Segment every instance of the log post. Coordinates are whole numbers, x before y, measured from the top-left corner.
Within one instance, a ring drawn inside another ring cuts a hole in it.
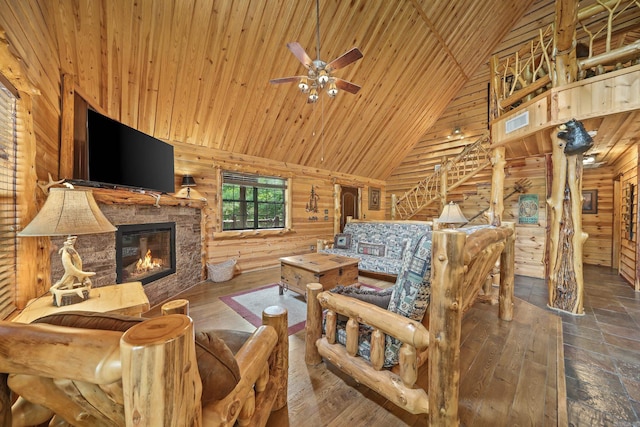
[[[440,172],[440,196],[441,200],[440,212],[443,211],[447,203],[447,196],[448,188],[447,190],[448,174],[448,167],[446,158],[443,158],[441,165]]]
[[[549,252],[549,307],[573,314],[583,314],[583,294],[584,290],[583,273],[583,245],[588,235],[582,231],[582,154],[567,156],[564,152],[565,143],[554,131],[551,135],[552,143],[552,158],[553,176],[551,196],[547,201],[550,209]]]
[[[272,411],[280,409],[287,404],[289,356],[288,317],[288,313],[285,308],[278,306],[271,306],[264,309],[262,313],[262,324],[273,327],[276,331],[278,337],[278,341],[269,362],[270,371],[276,376],[276,383],[279,387],[272,407]]]
[[[188,316],[174,314],[151,319],[136,325],[125,332],[121,339],[122,379],[124,390],[131,391],[124,394],[125,420],[127,426],[154,425],[179,425],[202,426],[202,414],[201,401],[202,387],[196,360],[193,322]]]
[[[323,291],[323,286],[318,283],[307,284],[307,317],[305,329],[305,361],[307,365],[318,365],[322,360],[316,345],[317,340],[321,338],[322,330],[322,308],[317,297],[319,293]]]
[[[515,223],[503,223],[514,231],[511,235],[507,237],[503,251],[500,258],[500,275],[499,298],[499,318],[510,322],[513,318],[513,308],[515,257]]]
[[[492,156],[491,160],[492,166],[492,174],[491,197],[489,212],[489,223],[493,225],[500,225],[503,216],[504,208],[504,202],[503,204],[504,194],[505,168],[506,163],[505,156],[505,148],[503,145],[492,150]]]
[[[576,34],[576,26],[578,14],[578,2],[574,0],[556,0],[554,33],[555,49],[555,72],[553,75],[553,86],[558,87],[576,81],[577,75],[577,67],[575,46]]]
[[[334,190],[333,194],[334,200],[334,235],[341,233],[342,214],[341,207],[341,192],[342,190],[340,184],[334,184]]]
[[[397,197],[395,193],[394,193],[392,194],[391,195],[391,208],[390,206],[391,211],[390,216],[391,214],[391,220],[395,220],[396,218],[396,211]]]
[[[73,76],[65,73],[62,77],[61,104],[62,102],[60,141],[58,178],[73,178],[74,156],[74,113],[75,85]]]
[[[428,389],[429,405],[429,426],[458,426],[458,408],[460,369],[460,343],[462,312],[462,292],[461,287],[464,280],[464,247],[467,236],[463,233],[452,229],[433,232],[432,259],[432,293],[429,314],[429,354],[428,361],[429,383]]]
[[[161,306],[161,311],[162,315],[177,314],[183,314],[189,316],[189,301],[185,299],[176,299],[178,300],[173,300],[166,303]]]

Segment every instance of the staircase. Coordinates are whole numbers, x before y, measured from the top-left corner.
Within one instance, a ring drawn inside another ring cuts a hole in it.
[[[466,146],[460,154],[453,158],[448,160],[437,170],[431,175],[421,181],[412,189],[408,191],[396,201],[395,210],[396,216],[404,220],[410,219],[420,211],[436,201],[440,201],[442,194],[441,188],[444,174],[446,173],[446,192],[454,189],[465,182],[483,169],[491,164],[490,138],[487,133],[471,144]]]

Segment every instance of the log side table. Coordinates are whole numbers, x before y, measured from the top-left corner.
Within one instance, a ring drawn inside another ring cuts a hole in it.
[[[114,313],[132,316],[139,316],[150,309],[149,301],[145,293],[141,282],[131,282],[114,285],[92,288],[89,294],[89,299],[75,304],[57,307],[53,303],[52,296],[48,293],[30,301],[24,309],[10,321],[24,323],[29,323],[36,319],[47,315],[69,311],[87,311],[105,313]]]
[[[327,253],[311,253],[281,258],[281,278],[279,290],[281,296],[284,289],[289,289],[303,295],[306,293],[306,285],[309,283],[318,283],[322,284],[324,290],[329,290],[339,285],[347,286],[358,283],[358,265],[359,259]]]

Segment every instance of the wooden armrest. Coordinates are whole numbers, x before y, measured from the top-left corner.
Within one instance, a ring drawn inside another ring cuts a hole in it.
[[[252,384],[256,381],[261,372],[262,367],[268,360],[272,352],[276,345],[278,339],[276,331],[273,327],[263,325],[258,328],[239,350],[236,355],[236,360],[240,369],[241,381],[245,379]]]
[[[497,228],[493,228],[479,229],[468,235],[464,247],[464,261],[465,265],[469,264],[481,251],[485,250],[488,246],[505,240],[509,237],[514,234],[514,229],[507,227],[501,227]]]
[[[122,374],[120,359],[120,339],[123,333],[112,331],[100,331],[77,328],[72,328],[43,324],[27,324],[0,322],[0,355],[0,372],[7,372],[55,378],[65,378],[99,384],[110,384],[120,379]]]
[[[318,295],[318,300],[322,307],[355,319],[360,323],[366,324],[398,339],[404,343],[409,344],[419,350],[423,350],[427,348],[429,344],[429,331],[420,323],[412,320],[374,305],[357,299],[342,295],[329,292],[323,292]]]

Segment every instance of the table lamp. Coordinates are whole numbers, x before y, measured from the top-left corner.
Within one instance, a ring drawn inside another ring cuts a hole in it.
[[[447,225],[447,228],[455,228],[459,224],[464,224],[468,222],[462,213],[458,205],[452,201],[444,207],[443,211],[438,219],[438,222]]]
[[[83,271],[81,258],[74,247],[77,235],[112,232],[117,230],[102,213],[93,197],[91,190],[82,190],[71,188],[50,188],[48,197],[43,207],[33,219],[17,236],[23,237],[36,236],[68,236],[63,246],[58,252],[61,256],[65,274],[51,286],[50,290],[53,296],[53,303],[57,306],[69,305],[88,299],[91,286],[90,277],[97,273]]]

